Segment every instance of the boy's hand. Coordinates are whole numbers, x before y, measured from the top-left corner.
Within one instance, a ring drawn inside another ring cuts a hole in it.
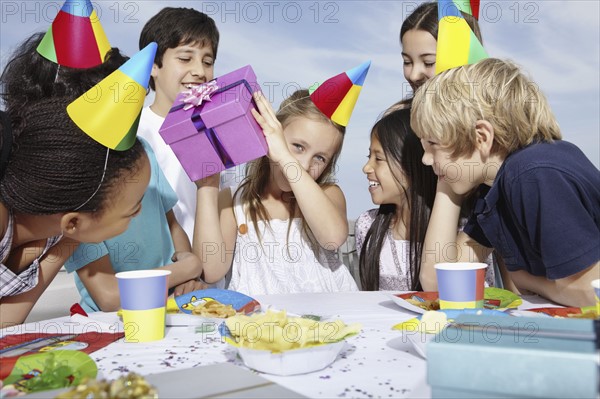
[[[262,129],[268,144],[268,157],[274,162],[279,163],[283,160],[288,159],[291,155],[287,143],[283,134],[283,129],[281,124],[277,118],[275,112],[270,104],[261,92],[257,92],[253,95],[258,108],[258,112],[253,109],[251,110],[254,117]]]

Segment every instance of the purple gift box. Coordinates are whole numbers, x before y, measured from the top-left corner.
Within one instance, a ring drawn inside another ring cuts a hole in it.
[[[189,177],[193,182],[221,171],[266,155],[268,148],[262,130],[255,120],[250,110],[255,107],[251,94],[260,89],[254,72],[249,65],[217,78],[191,92],[211,92],[209,101],[205,99],[198,104],[197,94],[195,99],[188,90],[179,94],[158,132],[171,148]]]

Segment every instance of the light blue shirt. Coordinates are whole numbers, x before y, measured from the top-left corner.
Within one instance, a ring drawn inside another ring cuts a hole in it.
[[[148,143],[141,139],[149,159],[151,168],[151,175],[149,184],[142,201],[142,208],[140,214],[132,219],[128,229],[120,235],[97,244],[87,243],[79,245],[72,256],[65,264],[66,270],[70,273],[78,270],[108,254],[115,273],[125,271],[151,269],[172,263],[171,257],[174,253],[174,246],[166,216],[167,212],[171,210],[177,201],[177,196],[169,184],[157,162],[155,155]],[[75,274],[75,282],[81,296],[81,305],[87,311],[100,311],[99,307],[93,300],[77,274]]]

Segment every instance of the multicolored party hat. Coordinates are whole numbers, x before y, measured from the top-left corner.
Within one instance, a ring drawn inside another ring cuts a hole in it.
[[[333,77],[320,84],[317,83],[309,88],[309,93],[312,100],[319,110],[333,121],[342,126],[347,126],[370,66],[372,61],[367,61],[362,64],[354,68]]]
[[[119,68],[66,107],[67,112],[77,126],[95,140],[109,148],[120,151],[128,149],[134,144],[136,136],[139,120],[146,95],[152,67],[158,44],[152,42]]]
[[[475,19],[479,19],[479,10],[480,0],[453,0],[454,5],[462,12],[466,14],[472,15]]]
[[[111,48],[97,15],[90,0],[66,0],[63,6],[55,18],[51,26],[37,48],[38,53],[49,60],[63,66],[74,68],[90,68],[102,64],[107,53]]]
[[[437,43],[436,68],[436,74],[452,68],[475,63],[488,57],[487,53],[465,20],[454,1],[450,0],[438,0],[438,9],[439,23]]]

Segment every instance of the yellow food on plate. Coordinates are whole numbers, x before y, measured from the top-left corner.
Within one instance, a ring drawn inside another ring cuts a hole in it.
[[[196,305],[191,304],[191,313],[198,316],[210,318],[227,318],[238,314],[231,304],[224,304],[215,300],[211,300],[209,301],[204,301]],[[176,302],[173,298],[169,298],[167,302],[167,313],[172,314],[182,314],[183,312],[179,308]]]
[[[398,324],[392,327],[393,329],[414,332],[423,332],[429,334],[436,334],[442,331],[445,326],[449,323],[447,316],[444,312],[434,311],[427,311],[419,318],[414,318]]]
[[[438,310],[440,309],[439,300],[440,299],[432,300],[419,301],[417,300],[408,298],[406,301],[413,305],[421,308],[427,311],[434,310]]]
[[[286,311],[279,312],[270,310],[263,314],[243,315],[238,315],[228,318],[225,322],[232,338],[226,337],[227,341],[233,345],[240,347],[278,352],[338,342],[349,336],[359,333],[362,325],[356,323],[347,326],[342,320],[316,321],[312,319],[299,317],[288,317]]]
[[[226,305],[214,300],[206,302],[202,303],[196,306],[191,310],[192,314],[197,315],[204,317],[219,318],[227,318],[236,315],[236,311],[231,304]]]

